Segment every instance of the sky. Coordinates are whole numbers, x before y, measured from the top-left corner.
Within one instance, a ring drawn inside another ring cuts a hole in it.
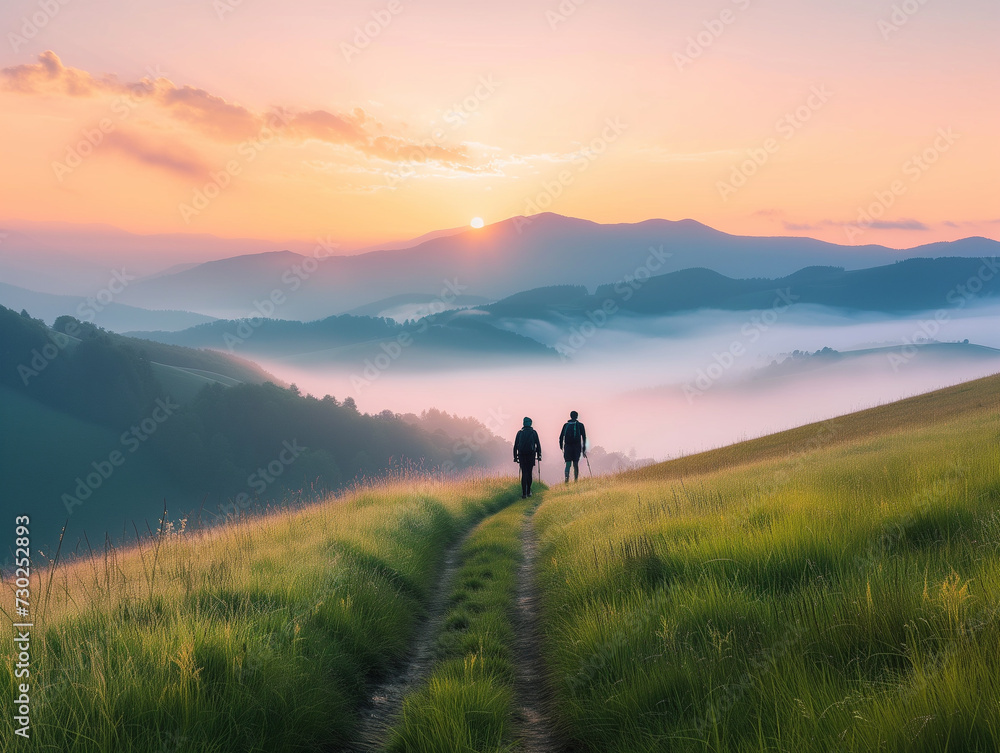
[[[632,0],[516,0],[495,4],[434,0],[282,0],[6,0],[0,10],[0,220],[104,223],[137,233],[197,233],[268,239],[336,238],[349,247],[431,231],[547,210],[607,223],[692,218],[733,234],[807,235],[845,244],[881,243],[899,248],[975,235],[1000,239],[1000,86],[1000,5],[993,0],[710,0],[675,3]]]

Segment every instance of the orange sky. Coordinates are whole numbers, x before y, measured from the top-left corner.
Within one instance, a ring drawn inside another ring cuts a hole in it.
[[[136,232],[192,232],[279,239],[333,236],[354,245],[460,225],[479,215],[489,222],[542,209],[611,223],[691,217],[731,233],[809,235],[837,242],[906,246],[973,235],[1000,238],[1000,100],[996,78],[1000,65],[1000,8],[994,0],[909,0],[916,13],[893,17],[893,4],[858,0],[819,4],[788,0],[720,0],[682,4],[513,1],[495,5],[403,0],[329,3],[264,0],[183,0],[171,4],[108,0],[99,5],[66,2],[38,28],[39,3],[13,0],[0,10],[0,28],[8,39],[0,54],[0,219],[102,222]]]

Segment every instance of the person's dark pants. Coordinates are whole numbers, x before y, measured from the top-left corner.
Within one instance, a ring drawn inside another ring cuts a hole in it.
[[[565,475],[565,479],[568,483],[569,480],[570,470],[572,466],[574,473],[574,480],[578,480],[579,476],[579,463],[578,459],[576,460],[570,460],[566,462]]]
[[[533,477],[534,462],[530,462],[532,464],[520,463],[521,474],[522,496],[524,497],[530,494],[532,485]]]
[[[568,483],[569,480],[570,470],[572,466],[574,473],[574,480],[578,480],[579,476],[579,462],[582,452],[582,446],[575,446],[566,445],[564,448],[564,460],[566,461],[565,478]]]

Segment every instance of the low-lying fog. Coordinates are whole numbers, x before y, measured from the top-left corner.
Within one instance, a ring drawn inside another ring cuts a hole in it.
[[[353,396],[362,411],[418,412],[431,407],[480,419],[497,435],[512,439],[525,415],[533,417],[556,475],[558,433],[570,410],[579,410],[593,445],[659,460],[699,451],[902,398],[1000,371],[1000,354],[973,348],[935,348],[914,352],[905,343],[969,341],[973,344],[1000,348],[1000,306],[945,311],[936,322],[934,312],[907,317],[855,316],[817,307],[797,306],[785,311],[747,312],[702,312],[656,320],[616,317],[602,326],[565,331],[543,322],[510,322],[510,328],[562,349],[571,359],[543,365],[514,362],[503,368],[472,368],[432,372],[408,369],[406,349],[383,370],[366,370],[363,362],[349,368],[303,370],[275,360],[261,364],[273,373],[315,395]],[[893,350],[840,359],[802,358],[780,369],[756,373],[795,350],[812,352],[825,348],[843,351],[889,347]]]

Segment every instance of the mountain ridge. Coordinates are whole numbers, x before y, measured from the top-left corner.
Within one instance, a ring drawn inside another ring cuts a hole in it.
[[[484,227],[428,240],[410,248],[378,250],[356,255],[307,257],[273,252],[266,256],[233,257],[153,280],[140,280],[123,293],[122,302],[177,307],[220,318],[244,317],[262,298],[277,297],[273,315],[282,319],[315,320],[347,312],[397,295],[437,295],[446,300],[449,285],[464,294],[497,300],[535,285],[572,284],[591,287],[639,273],[649,276],[701,266],[733,278],[782,277],[806,266],[829,265],[858,270],[918,256],[927,251],[890,249],[882,246],[842,246],[810,238],[733,236],[693,220],[657,220],[609,225],[548,213],[527,218],[515,217]],[[944,256],[1000,256],[1000,243],[989,239],[971,238],[934,247]]]

